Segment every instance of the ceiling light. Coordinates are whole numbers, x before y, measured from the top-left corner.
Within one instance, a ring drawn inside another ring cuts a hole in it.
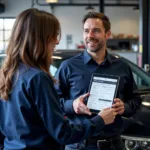
[[[94,7],[93,7],[90,5],[88,5],[85,9],[88,11],[94,11]]]
[[[47,3],[57,3],[59,1],[57,0],[46,0]]]
[[[139,6],[136,6],[132,9],[135,10],[139,10]]]

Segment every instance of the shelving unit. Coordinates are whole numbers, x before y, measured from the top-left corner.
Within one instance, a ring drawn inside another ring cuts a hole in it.
[[[108,39],[107,43],[107,47],[111,49],[112,50],[131,50],[136,51],[137,48],[138,50],[138,46],[139,40],[137,39]]]

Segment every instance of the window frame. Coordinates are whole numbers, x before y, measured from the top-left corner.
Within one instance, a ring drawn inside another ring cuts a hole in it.
[[[0,48],[0,53],[5,53],[6,47],[7,49],[7,44],[9,40],[9,39],[10,38],[6,39],[6,32],[10,32],[11,34],[12,28],[11,29],[7,29],[6,25],[7,27],[7,24],[4,24],[7,22],[4,20],[14,19],[14,23],[16,18],[14,17],[0,17],[0,20],[2,20],[2,29],[0,26],[0,31],[2,34],[2,38],[0,40],[0,45],[1,43]],[[13,28],[13,23],[12,26]]]

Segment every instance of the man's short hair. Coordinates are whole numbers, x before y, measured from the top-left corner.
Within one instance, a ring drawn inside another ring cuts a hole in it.
[[[102,20],[103,25],[105,29],[105,32],[109,31],[111,27],[111,25],[108,17],[103,14],[104,13],[92,12],[88,12],[83,18],[82,23],[83,21],[83,25],[85,23],[87,19],[92,18],[96,18]]]

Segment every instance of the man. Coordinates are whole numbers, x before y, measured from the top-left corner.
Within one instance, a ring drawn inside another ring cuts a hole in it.
[[[117,94],[117,98],[114,99],[114,104],[111,106],[114,108],[117,115],[114,123],[105,126],[100,134],[81,142],[66,146],[66,150],[73,150],[77,149],[88,150],[105,150],[103,149],[112,150],[124,150],[125,148],[123,143],[120,137],[121,132],[122,120],[120,116],[129,117],[135,113],[140,104],[140,99],[137,93],[137,90],[130,67],[125,64],[122,60],[114,57],[107,52],[106,47],[106,43],[111,34],[109,20],[103,13],[90,12],[84,16],[83,21],[83,33],[84,43],[87,49],[82,53],[70,59],[63,62],[57,72],[56,79],[60,82],[56,86],[57,91],[60,97],[61,106],[64,113],[67,117],[70,123],[79,124],[85,118],[89,118],[95,114],[89,116],[90,112],[86,106],[85,102],[80,100],[80,96],[88,92],[91,77],[93,73],[107,74],[112,75],[119,76],[120,80],[118,89]]]

